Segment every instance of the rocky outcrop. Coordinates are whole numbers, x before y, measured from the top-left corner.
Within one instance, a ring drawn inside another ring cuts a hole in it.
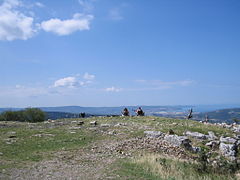
[[[191,141],[187,138],[189,137],[184,136],[172,135],[165,135],[164,140],[171,144],[172,145],[177,147],[181,147],[185,148],[185,149],[196,153],[201,151],[201,148],[197,147],[193,147],[191,144]]]
[[[224,156],[228,158],[231,160],[235,160],[236,159],[237,147],[235,144],[230,144],[220,143],[219,149],[223,156]]]
[[[187,138],[189,137],[184,136],[172,135],[167,135],[164,137],[164,141],[165,140],[171,144],[175,146],[180,146],[184,145],[183,146],[187,144],[190,144],[191,141]]]

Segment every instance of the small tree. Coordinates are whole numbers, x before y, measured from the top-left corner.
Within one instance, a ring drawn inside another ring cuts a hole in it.
[[[24,118],[25,118],[27,122],[41,122],[45,120],[46,118],[46,117],[45,113],[41,110],[37,108],[28,108],[24,110]]]
[[[0,121],[12,121],[29,122],[41,122],[45,120],[46,118],[46,117],[45,113],[41,110],[37,108],[27,108],[27,109],[20,111],[7,111],[3,112],[0,116]]]

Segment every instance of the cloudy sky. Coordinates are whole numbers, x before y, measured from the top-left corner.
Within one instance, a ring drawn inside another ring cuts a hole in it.
[[[0,0],[0,107],[58,106],[65,105],[96,106],[145,105],[229,104],[240,103],[240,97],[240,0],[234,0],[107,0],[60,0],[56,1],[42,0]]]

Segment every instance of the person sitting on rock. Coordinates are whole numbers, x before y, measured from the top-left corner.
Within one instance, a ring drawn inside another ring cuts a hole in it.
[[[124,108],[123,113],[122,111],[122,116],[129,116],[129,112],[127,108]]]
[[[144,116],[144,113],[141,107],[139,107],[136,111],[137,116]]]
[[[83,113],[80,113],[80,117],[83,118],[85,118],[86,115],[85,112],[81,112]]]

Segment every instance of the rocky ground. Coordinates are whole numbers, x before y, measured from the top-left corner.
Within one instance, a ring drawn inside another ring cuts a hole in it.
[[[128,179],[128,177],[120,176],[115,165],[120,159],[134,159],[137,155],[147,153],[154,153],[189,161],[196,161],[198,154],[202,151],[206,151],[208,156],[207,162],[216,164],[220,157],[226,158],[226,161],[233,162],[238,162],[239,137],[237,131],[238,125],[222,127],[222,125],[203,124],[191,121],[187,123],[182,120],[178,120],[149,117],[103,117],[101,118],[73,119],[66,119],[33,124],[27,123],[5,122],[0,122],[1,135],[0,162],[0,179],[30,179],[95,179]],[[28,144],[31,140],[31,146],[35,146],[38,140],[38,145],[42,147],[42,152],[38,152],[35,148],[28,154],[34,154],[38,153],[42,155],[40,159],[36,160],[28,159],[24,157],[20,157],[21,147],[24,151],[24,144]],[[52,150],[51,146],[55,146],[60,139],[62,143]],[[86,142],[86,144],[77,145],[79,139]],[[10,149],[14,147],[18,145],[17,149],[9,154]],[[83,132],[87,134],[85,140],[85,135],[77,136]],[[91,136],[91,141],[87,141],[87,136]],[[60,138],[62,131],[65,136]],[[21,134],[23,128],[26,134]]]

